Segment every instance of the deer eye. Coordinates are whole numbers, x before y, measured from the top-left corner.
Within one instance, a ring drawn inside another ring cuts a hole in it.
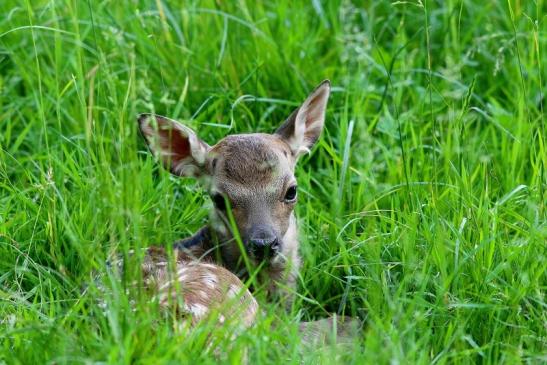
[[[295,201],[297,196],[297,189],[296,185],[295,185],[288,188],[285,194],[284,200],[288,203],[291,203]]]
[[[216,208],[221,211],[225,211],[226,209],[226,204],[224,196],[221,194],[217,193],[212,196],[212,198],[213,202]]]

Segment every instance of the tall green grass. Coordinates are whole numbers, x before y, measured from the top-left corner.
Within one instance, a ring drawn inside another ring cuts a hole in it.
[[[250,363],[541,363],[547,361],[546,244],[546,143],[545,122],[546,42],[544,1],[292,1],[120,1],[1,1],[0,6],[0,363],[153,363],[173,361],[215,363],[214,351],[204,351],[207,327],[191,333],[176,331],[174,321],[162,319],[143,293],[126,293],[124,282],[105,276],[113,288],[108,294],[93,289],[93,272],[106,273],[105,260],[111,253],[173,241],[194,232],[206,221],[208,200],[198,183],[170,176],[156,165],[136,132],[135,114],[152,111],[184,121],[210,143],[230,133],[273,130],[316,84],[328,77],[334,85],[324,136],[311,156],[303,158],[297,170],[301,195],[297,210],[301,229],[303,265],[299,282],[300,295],[291,314],[280,313],[273,304],[260,303],[266,312],[257,325],[232,344],[228,334],[217,330],[225,362],[238,363],[247,355]],[[301,352],[295,327],[299,319],[321,318],[332,312],[364,318],[362,337],[350,350]],[[277,320],[287,326],[271,326]],[[106,310],[97,304],[106,300]]]

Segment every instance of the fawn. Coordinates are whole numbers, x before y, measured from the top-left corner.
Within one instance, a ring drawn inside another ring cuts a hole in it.
[[[176,275],[168,275],[166,268],[166,252],[158,247],[149,248],[143,266],[144,281],[158,291],[160,305],[168,306],[181,293],[184,301],[181,311],[194,324],[206,317],[213,308],[220,309],[219,324],[223,323],[226,315],[232,316],[237,308],[244,327],[253,324],[258,308],[256,300],[242,281],[249,278],[252,269],[261,266],[256,281],[265,288],[268,298],[279,297],[290,306],[300,262],[298,247],[297,223],[293,210],[298,199],[297,186],[294,171],[299,156],[309,151],[319,138],[324,125],[326,107],[330,92],[330,81],[322,82],[273,134],[260,133],[229,135],[212,147],[200,139],[190,128],[164,117],[151,114],[141,114],[138,118],[139,128],[152,152],[173,175],[200,178],[211,197],[215,207],[210,211],[210,222],[191,237],[175,243]],[[305,336],[317,337],[334,325],[332,319],[303,323],[299,326]],[[342,320],[337,326],[340,334],[345,331]],[[174,284],[180,285],[180,293],[173,290]],[[238,305],[226,303],[235,299]]]

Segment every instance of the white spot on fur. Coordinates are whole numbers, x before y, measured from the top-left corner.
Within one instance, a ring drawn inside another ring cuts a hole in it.
[[[208,312],[208,308],[205,306],[201,304],[197,303],[193,304],[187,304],[185,305],[185,309],[191,314],[199,318],[199,317],[203,317]]]
[[[206,272],[203,277],[204,283],[206,286],[212,289],[215,289],[217,286],[218,281],[218,277],[214,274],[210,272]]]
[[[180,282],[186,282],[188,278],[188,275],[186,274],[181,274],[183,275],[179,275],[177,279]]]
[[[230,286],[227,294],[229,299],[231,299],[235,298],[239,295],[240,289],[241,288],[234,284],[230,284]]]
[[[180,282],[185,282],[188,278],[188,272],[187,274],[188,268],[186,267],[182,267],[177,270],[177,280]]]

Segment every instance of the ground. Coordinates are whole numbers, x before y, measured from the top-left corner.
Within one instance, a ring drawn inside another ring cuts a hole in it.
[[[3,0],[0,5],[0,363],[215,363],[239,363],[246,355],[250,363],[525,363],[546,363],[546,167],[545,98],[546,62],[545,1],[431,1],[319,1],[109,1]],[[211,202],[198,183],[171,176],[154,162],[137,132],[136,114],[154,111],[186,123],[210,144],[229,133],[274,130],[321,80],[329,78],[333,86],[324,135],[310,155],[303,158],[297,170],[300,196],[297,208],[301,228],[303,265],[299,285],[299,296],[291,313],[284,314],[262,301],[265,313],[256,326],[232,343],[229,334],[217,330],[220,351],[204,350],[207,330],[179,331],[174,320],[160,316],[145,294],[128,288],[127,281],[104,278],[110,291],[98,292],[92,276],[106,272],[105,261],[109,255],[155,244],[166,245],[197,230],[205,221]],[[360,337],[348,350],[302,351],[298,343],[297,320],[324,318],[329,312],[357,316],[366,322]]]

